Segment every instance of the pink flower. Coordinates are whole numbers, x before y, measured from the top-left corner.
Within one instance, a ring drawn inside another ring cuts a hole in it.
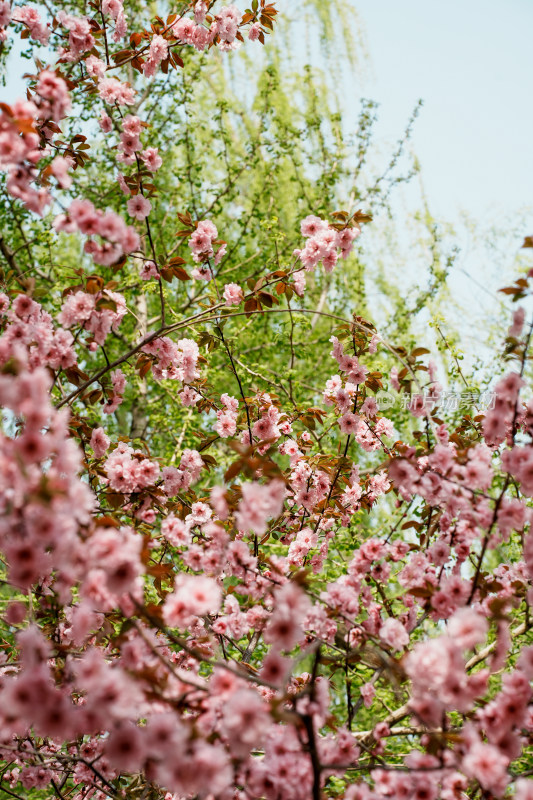
[[[93,314],[95,307],[95,296],[78,290],[78,292],[67,295],[61,311],[58,315],[58,321],[65,327],[71,327],[75,324],[79,324],[88,321]]]
[[[507,422],[505,416],[502,416],[500,412],[496,410],[489,410],[486,414],[482,424],[483,435],[487,444],[493,446],[500,444],[505,438],[507,427]]]
[[[270,724],[270,718],[265,704],[254,690],[247,689],[240,689],[231,695],[224,707],[222,722],[222,730],[228,741],[230,751],[235,757],[243,758],[255,747],[257,741],[262,741]]]
[[[215,486],[211,488],[210,501],[215,513],[220,520],[224,520],[227,518],[229,511],[225,495],[224,487],[219,486]]]
[[[23,6],[15,9],[12,17],[14,21],[24,23],[29,30],[30,36],[44,45],[48,43],[50,32],[46,24],[42,23],[40,15],[35,9],[28,6]]]
[[[152,206],[150,200],[146,198],[143,195],[139,194],[130,198],[127,202],[128,213],[133,217],[140,221],[144,220],[150,213]]]
[[[390,379],[391,385],[396,391],[400,391],[400,386],[398,378],[398,370],[396,367],[392,367],[390,373]]]
[[[361,407],[361,412],[365,414],[370,417],[375,417],[379,410],[377,403],[374,397],[368,396]]]
[[[103,428],[100,427],[93,429],[91,437],[90,444],[96,458],[101,458],[109,448],[110,440]]]
[[[111,377],[114,393],[108,400],[106,405],[104,407],[104,413],[108,414],[113,413],[120,404],[121,404],[126,385],[126,379],[123,373],[119,368],[111,372]]]
[[[261,31],[261,27],[259,22],[254,22],[251,26],[248,33],[248,38],[251,40],[249,41],[253,41],[257,40]]]
[[[236,516],[237,525],[240,530],[253,532],[259,535],[263,535],[267,527],[267,519],[280,515],[285,495],[285,486],[282,481],[275,480],[265,485],[257,483],[247,483],[242,486],[242,496]]]
[[[217,613],[220,609],[222,596],[221,589],[215,580],[207,577],[182,574],[176,579],[175,589],[173,593],[167,596],[163,609],[163,616],[165,623],[171,627],[184,628],[191,624],[195,616],[200,616]]]
[[[340,417],[339,424],[342,433],[350,435],[355,433],[358,429],[360,420],[359,416],[353,413],[349,412]]]
[[[149,60],[159,62],[163,60],[167,56],[168,50],[168,43],[161,35],[155,35],[152,40],[149,48],[148,57]]]
[[[513,316],[513,320],[512,324],[509,329],[508,333],[508,337],[519,338],[522,332],[525,316],[525,310],[523,307],[519,307],[514,311]]]
[[[484,641],[488,632],[488,624],[486,619],[468,607],[458,609],[448,622],[448,633],[461,649],[472,649],[475,645]]]
[[[305,272],[302,270],[295,273],[293,277],[294,283],[293,283],[295,293],[299,296],[302,297],[305,292],[306,284],[306,279]]]
[[[218,235],[217,229],[211,221],[207,220],[201,220],[198,224],[196,229],[189,239],[189,246],[193,254],[193,258],[196,262],[200,261],[202,257],[212,257],[214,253],[212,245]]]
[[[533,796],[533,781],[529,779],[523,778],[519,778],[515,783],[515,800],[532,800]]]
[[[106,112],[102,111],[99,118],[99,124],[102,132],[107,133],[111,132],[112,128],[112,120]]]
[[[143,264],[139,274],[143,280],[148,280],[153,277],[154,278],[159,278],[159,273],[156,266],[154,262],[150,260],[145,260]]]
[[[368,373],[368,369],[360,363],[356,362],[355,364],[351,364],[348,373],[347,377],[350,382],[354,384],[358,385],[365,382]]]
[[[307,242],[303,250],[299,254],[300,261],[304,264],[305,269],[309,271],[313,269],[322,259],[326,253],[324,246],[320,242],[313,238],[310,238]]]
[[[122,10],[123,6],[122,0],[102,0],[102,13],[109,14],[115,21]]]
[[[175,547],[184,547],[190,544],[192,540],[192,536],[190,532],[190,524],[185,522],[174,516],[174,514],[170,514],[164,521],[161,527],[161,531],[164,537]]]
[[[234,41],[238,28],[241,16],[236,6],[232,5],[228,5],[221,9],[216,16],[216,31],[221,40],[226,43],[231,43]]]
[[[140,769],[144,756],[141,733],[138,727],[131,723],[126,722],[113,730],[106,745],[105,750],[106,756],[111,764],[120,771],[131,772],[136,772]]]
[[[226,254],[227,250],[227,246],[225,243],[220,246],[215,255],[214,262],[214,266],[218,266],[222,260],[222,259]]]
[[[162,163],[162,158],[159,156],[157,148],[150,147],[141,152],[141,158],[148,169],[153,172],[157,171],[161,167]]]
[[[138,116],[129,114],[124,117],[122,123],[123,131],[133,136],[139,136],[142,130],[142,121]]]
[[[192,503],[190,517],[192,522],[196,525],[201,525],[205,523],[211,518],[212,512],[208,505],[204,503],[200,502]]]
[[[223,293],[227,304],[230,305],[236,305],[240,304],[244,300],[244,296],[242,288],[238,285],[234,283],[225,284]]]
[[[308,215],[301,223],[300,229],[303,236],[308,237],[314,236],[327,228],[327,223],[318,217],[313,215]]]
[[[6,609],[5,616],[6,621],[11,625],[18,625],[23,622],[26,616],[27,609],[23,602],[10,602]]]
[[[291,665],[291,661],[280,654],[275,650],[272,650],[264,657],[260,674],[262,678],[270,683],[282,686],[290,672]]]
[[[104,76],[106,69],[106,64],[100,59],[93,55],[90,55],[85,61],[86,68],[88,73],[91,77],[96,77],[100,78]]]
[[[10,4],[7,0],[3,0],[0,3],[0,26],[5,27],[8,25],[11,19],[11,11]]]
[[[173,26],[173,33],[178,39],[189,44],[192,44],[192,40],[195,29],[195,24],[190,18],[182,17],[176,21]]]
[[[217,414],[217,422],[215,425],[215,430],[221,438],[227,438],[235,435],[236,430],[237,416],[231,412],[225,412],[219,411]]]
[[[479,742],[474,742],[463,760],[462,768],[468,776],[476,779],[484,789],[491,792],[497,796],[501,796],[504,792],[509,779],[507,768],[509,760],[497,747]]]
[[[195,406],[201,398],[201,395],[195,391],[191,386],[185,386],[183,390],[179,395],[180,400],[184,406],[189,407]]]
[[[112,104],[116,102],[119,105],[133,105],[135,97],[135,90],[128,84],[122,83],[117,79],[112,77],[108,78],[102,77],[98,83],[99,96],[107,103]]]
[[[194,6],[194,18],[195,22],[199,25],[204,22],[207,12],[207,3],[202,0],[197,0]]]
[[[384,622],[379,629],[379,635],[383,642],[393,648],[393,649],[400,650],[407,646],[409,642],[409,635],[400,621],[392,617],[388,617]]]
[[[302,636],[302,624],[309,606],[309,602],[306,596],[297,585],[289,582],[276,591],[275,598],[274,611],[269,620],[264,633],[264,640],[282,650],[290,650]]]
[[[73,160],[71,159],[60,156],[56,156],[51,163],[50,167],[61,188],[69,188],[72,182],[72,177],[68,174],[68,170],[73,167]]]

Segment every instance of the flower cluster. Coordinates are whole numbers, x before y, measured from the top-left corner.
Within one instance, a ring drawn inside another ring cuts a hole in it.
[[[39,11],[31,6],[25,5],[16,8],[11,15],[9,13],[9,3],[3,2],[2,4],[3,26],[7,25],[10,20],[10,16],[12,20],[21,24],[26,27],[31,38],[43,45],[49,44],[50,30],[47,24],[42,21]]]
[[[43,187],[37,187],[38,171],[37,166],[41,160],[50,154],[49,146],[42,147],[39,133],[49,142],[53,137],[52,124],[61,120],[70,109],[71,102],[65,81],[50,70],[43,70],[38,77],[34,93],[30,99],[18,101],[11,106],[4,104],[0,113],[0,169],[7,172],[6,188],[9,194],[21,201],[33,212],[42,215],[45,209],[51,203],[51,194]],[[65,185],[65,166],[71,163],[59,157],[52,161],[50,173],[57,175],[59,186]]]
[[[140,244],[140,239],[134,228],[127,225],[119,215],[112,211],[103,212],[95,208],[92,202],[88,200],[74,200],[70,205],[67,213],[58,215],[54,222],[55,231],[70,233],[77,231],[90,237],[85,243],[85,252],[91,255],[96,264],[108,266],[114,264],[125,254],[131,253],[138,249]],[[94,236],[100,237],[98,239],[90,238]]]
[[[93,294],[81,291],[70,293],[66,298],[58,315],[58,320],[63,327],[68,328],[79,325],[92,334],[92,341],[102,346],[111,330],[116,332],[127,310],[124,296],[109,289]]]
[[[74,338],[68,330],[54,327],[51,315],[43,309],[42,305],[26,295],[20,294],[16,297],[10,307],[9,298],[4,294],[0,294],[1,314],[4,322],[3,331],[0,337],[0,364],[5,367],[12,360],[24,359],[32,370],[38,367],[48,367],[54,370],[72,367],[77,361],[77,356],[73,346]]]
[[[223,243],[215,255],[213,244],[217,241],[218,233],[216,226],[209,220],[203,220],[197,223],[197,227],[189,239],[189,248],[191,249],[193,260],[197,263],[201,263],[200,267],[194,270],[193,277],[208,280],[212,279],[212,272],[207,262],[212,258],[214,259],[214,265],[217,266],[225,253],[225,246]]]
[[[301,233],[307,239],[304,249],[294,251],[307,271],[313,270],[320,262],[328,273],[332,272],[337,263],[339,256],[345,260],[351,251],[355,240],[362,230],[356,223],[353,227],[346,227],[340,231],[331,226],[325,221],[311,214],[301,222]]]
[[[143,346],[143,352],[153,357],[152,374],[157,379],[169,379],[178,380],[186,384],[192,383],[199,375],[197,368],[197,363],[199,355],[199,347],[193,339],[181,339],[177,343],[165,336],[156,338]]]

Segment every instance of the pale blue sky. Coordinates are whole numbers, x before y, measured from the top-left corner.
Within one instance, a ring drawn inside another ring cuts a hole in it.
[[[433,209],[443,217],[462,209],[477,217],[498,211],[507,214],[517,208],[533,204],[533,0],[361,0],[355,0],[354,4],[365,27],[370,66],[365,95],[381,102],[379,131],[388,136],[396,136],[419,97],[425,104],[416,126],[413,144],[422,164],[425,187]]]

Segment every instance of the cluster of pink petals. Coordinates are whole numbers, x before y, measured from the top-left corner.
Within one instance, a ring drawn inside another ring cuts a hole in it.
[[[393,423],[385,417],[378,415],[378,407],[374,398],[368,397],[356,414],[354,410],[354,403],[357,396],[359,386],[365,382],[368,372],[367,368],[362,365],[357,357],[345,355],[342,343],[334,336],[330,339],[333,343],[332,354],[338,363],[340,371],[344,374],[344,382],[340,375],[336,375],[326,382],[326,390],[324,394],[324,402],[328,405],[334,405],[340,413],[339,426],[342,433],[348,435],[353,436],[360,446],[367,451],[378,450],[382,445],[382,437],[390,438],[393,434]]]
[[[220,609],[222,594],[220,587],[214,579],[208,577],[182,574],[176,580],[174,592],[167,596],[163,609],[164,622],[171,628],[186,628],[192,624],[195,617],[217,613]]]
[[[77,535],[79,525],[89,523],[94,506],[94,497],[87,484],[78,477],[82,464],[82,454],[69,436],[67,412],[54,410],[49,397],[51,378],[44,366],[28,363],[25,349],[19,341],[11,355],[11,363],[16,364],[15,370],[2,375],[0,381],[0,403],[23,421],[20,435],[13,437],[0,433],[0,486],[2,525],[0,530],[1,548],[9,563],[9,581],[25,591],[38,580],[54,584],[59,595],[66,603],[70,598],[71,585],[83,574],[83,563],[87,553]],[[0,342],[3,361],[7,345],[5,332]]]
[[[164,488],[165,493],[170,497],[174,497],[182,490],[186,490],[199,479],[201,471],[204,467],[204,463],[198,451],[192,449],[186,448],[181,457],[179,468],[169,466],[163,468]]]
[[[143,346],[142,350],[155,358],[152,368],[152,374],[157,380],[167,379],[178,380],[186,384],[191,383],[200,376],[196,366],[199,356],[199,347],[193,339],[180,339],[177,343],[168,337],[164,336],[157,338]]]
[[[261,29],[260,23],[256,22],[250,26],[248,33],[248,37],[250,41],[254,41],[258,39]]]
[[[27,5],[23,5],[13,9],[11,16],[14,22],[19,22],[26,26],[31,37],[43,45],[48,44],[50,34],[50,30],[46,23],[42,22],[39,12],[31,6]],[[3,3],[2,14],[2,26],[6,26],[9,21],[9,3]]]
[[[83,17],[78,17],[60,10],[56,16],[57,21],[65,28],[69,31],[68,40],[68,48],[61,48],[59,54],[63,60],[70,62],[78,60],[83,53],[91,50],[94,46],[95,40],[91,33],[91,26],[89,20]]]
[[[128,28],[127,27],[127,18],[124,11],[123,0],[102,0],[102,12],[104,15],[108,15],[115,21],[115,28],[113,34],[113,41],[116,43],[126,36]]]
[[[307,240],[304,249],[294,251],[308,272],[322,262],[326,272],[332,272],[339,257],[346,259],[353,248],[353,243],[361,231],[359,226],[348,227],[338,232],[325,221],[311,214],[301,222],[301,233]]]
[[[88,603],[92,603],[94,608],[106,612],[114,608],[130,593],[137,597],[142,586],[140,579],[145,570],[140,558],[142,547],[142,537],[131,528],[126,526],[119,528],[97,527],[88,541],[87,573],[80,588],[80,595]],[[124,600],[128,605],[128,600]]]
[[[168,42],[162,35],[155,35],[151,41],[146,60],[143,66],[143,72],[146,77],[152,77],[156,74],[160,64],[168,55]]]
[[[236,780],[251,793],[275,790],[283,800],[308,800],[314,779],[306,743],[291,725],[274,724],[271,701],[279,708],[278,685],[294,695],[294,709],[320,730],[331,707],[327,679],[318,677],[308,692],[309,674],[288,679],[291,666],[286,655],[313,637],[334,645],[339,635],[356,648],[368,636],[389,654],[405,651],[417,626],[416,595],[395,600],[396,615],[374,593],[375,582],[386,583],[395,569],[398,585],[407,589],[432,587],[433,620],[446,619],[446,632],[438,638],[418,640],[401,662],[412,684],[409,708],[416,725],[439,726],[450,711],[470,715],[459,744],[445,752],[444,763],[416,750],[404,757],[405,770],[390,773],[377,767],[372,771],[373,789],[359,783],[346,790],[346,797],[389,798],[416,791],[453,798],[453,790],[474,781],[499,798],[509,783],[509,765],[521,752],[522,731],[533,727],[530,709],[533,648],[524,649],[515,667],[503,675],[500,689],[485,703],[490,671],[498,671],[509,642],[502,622],[490,667],[470,674],[466,654],[488,639],[490,607],[483,601],[468,605],[471,582],[458,571],[466,543],[472,544],[490,519],[481,496],[473,519],[471,492],[462,508],[456,485],[489,487],[493,477],[490,448],[479,444],[460,465],[443,429],[432,455],[416,459],[414,453],[391,465],[390,474],[405,492],[426,495],[434,502],[434,475],[442,480],[440,501],[450,504],[439,521],[440,535],[428,549],[411,553],[408,542],[375,537],[360,543],[346,569],[314,602],[290,576],[291,567],[308,564],[320,571],[335,531],[330,519],[302,526],[288,543],[288,555],[272,557],[270,569],[261,572],[244,536],[264,536],[271,518],[278,528],[287,496],[292,507],[310,515],[331,490],[331,476],[310,464],[303,454],[309,437],[291,438],[277,406],[263,393],[252,435],[256,439],[287,437],[278,449],[290,459],[289,489],[283,481],[242,483],[235,517],[236,539],[216,520],[229,517],[224,487],[213,488],[209,503],[193,501],[186,515],[166,514],[160,536],[178,552],[188,572],[178,572],[173,590],[161,604],[164,624],[188,633],[191,648],[201,646],[213,658],[209,629],[218,637],[242,638],[257,630],[270,647],[260,673],[267,686],[250,687],[245,679],[217,667],[206,681],[194,659],[172,653],[163,637],[150,630],[129,629],[116,661],[91,646],[73,663],[71,684],[57,689],[50,674],[48,643],[31,627],[20,637],[21,669],[0,688],[0,713],[9,731],[22,736],[32,724],[38,734],[60,738],[87,735],[105,777],[148,770],[155,781],[170,792],[227,792]],[[2,438],[4,456],[14,447],[23,466],[15,482],[12,466],[3,478],[13,526],[26,525],[25,543],[37,549],[36,565],[8,531],[3,547],[11,565],[10,581],[24,587],[54,572],[57,587],[69,597],[71,582],[79,582],[79,599],[69,607],[60,628],[63,645],[83,645],[103,623],[104,616],[118,607],[130,615],[142,598],[142,539],[130,526],[96,525],[79,540],[77,527],[88,522],[92,492],[75,477],[81,454],[66,453],[66,418],[41,399],[51,384],[40,366],[1,379],[2,402],[26,421],[23,433],[14,439]],[[160,479],[160,466],[143,452],[121,442],[113,450],[103,428],[95,428],[90,443],[96,459],[104,458],[105,486],[132,498],[147,489],[154,492]],[[156,675],[163,670],[168,699],[196,691],[200,697],[197,714],[186,717],[149,706],[135,673]],[[341,766],[358,760],[357,740],[344,728],[317,735],[316,746],[324,765],[321,784]],[[163,467],[163,490],[170,498],[187,492],[199,478],[205,463],[197,450],[184,450],[178,467]],[[391,487],[384,471],[365,480],[354,465],[341,498],[349,517],[364,495],[373,501]],[[12,305],[0,298],[10,324],[39,324],[41,311],[34,301],[21,295]],[[50,516],[29,499],[45,462],[50,486],[60,481]],[[526,518],[520,501],[501,500],[496,523],[503,536]],[[62,313],[81,323],[94,308],[86,293],[77,292]],[[70,534],[65,535],[62,504],[75,502],[64,486],[71,485],[80,514],[85,496],[85,516],[71,519]],[[359,369],[334,340],[334,355],[341,371],[349,373]],[[24,786],[47,786],[51,776],[30,771],[21,776]],[[533,578],[533,537],[527,534],[524,553],[526,574]],[[383,721],[373,731],[379,753],[391,731]],[[237,398],[222,394],[223,414],[238,414]],[[373,703],[375,686],[365,683],[360,693],[366,707]],[[366,401],[358,412],[372,422],[377,416],[376,406]],[[154,523],[145,499],[135,514],[144,521]],[[237,594],[223,593],[226,576],[239,581]],[[169,339],[157,357],[175,359],[174,345]],[[115,392],[124,392],[124,376],[113,374]],[[508,591],[504,570],[498,571],[502,599]],[[35,713],[35,698],[44,692],[45,701]],[[448,540],[453,504],[454,541]],[[527,800],[529,784],[516,786]],[[85,702],[80,705],[72,697],[81,690]],[[19,619],[19,608],[11,607],[10,619]],[[204,766],[202,778],[190,772]],[[169,761],[168,748],[180,753]],[[259,741],[265,752],[255,754]]]
[[[259,417],[253,424],[251,428],[252,440],[260,441],[266,443],[257,450],[261,453],[267,451],[270,443],[278,440],[284,435],[290,434],[292,430],[290,422],[285,418],[282,419],[282,415],[278,407],[273,403],[269,394],[265,392],[258,395],[259,405]],[[244,430],[242,436],[242,442],[246,444],[250,443],[250,438],[248,430]]]
[[[223,294],[227,305],[238,305],[242,302],[244,298],[244,294],[242,288],[237,284],[233,283],[229,283],[224,286]]]
[[[516,425],[517,410],[516,406],[519,392],[524,383],[523,379],[517,373],[511,372],[496,384],[494,391],[495,398],[494,407],[488,410],[483,421],[483,432],[485,440],[489,445],[494,446],[500,445],[511,431],[513,421]]]
[[[50,141],[53,133],[45,124],[51,120],[56,122],[62,119],[70,107],[70,99],[65,81],[49,70],[44,70],[39,75],[34,93],[31,100],[18,101],[11,107],[6,107],[0,111],[0,169],[7,172],[6,190],[14,197],[20,200],[33,212],[41,215],[51,200],[49,192],[44,188],[34,186],[38,176],[38,167],[40,160],[52,152],[47,148],[41,148],[38,128]],[[70,164],[66,159],[56,158],[52,163],[52,174],[57,174],[59,185],[64,186],[68,184],[65,174],[65,166]]]
[[[143,221],[150,213],[152,206],[150,200],[141,194],[137,194],[127,200],[127,207],[129,215],[133,217],[139,221]]]
[[[118,148],[119,152],[119,158],[123,163],[130,164],[135,163],[135,153],[141,150],[140,135],[142,128],[142,123],[140,118],[135,115],[128,114],[122,120],[122,131]]]
[[[155,263],[151,259],[143,261],[141,269],[139,273],[141,278],[144,280],[149,280],[152,278],[159,278],[160,276],[159,272]]]
[[[274,606],[273,611],[265,628],[264,635],[265,642],[271,644],[280,650],[290,651],[303,636],[303,625],[310,608],[309,601],[306,594],[294,583],[287,582],[275,592],[273,600]]]
[[[96,458],[101,458],[107,451],[110,445],[110,440],[102,427],[93,428],[90,441],[90,445]]]
[[[222,51],[235,49],[240,43],[236,42],[236,36],[241,19],[241,14],[235,5],[231,4],[222,8],[215,16],[216,33],[219,38],[219,47]]]
[[[127,310],[124,296],[111,290],[104,290],[95,294],[79,291],[68,294],[57,317],[60,324],[66,328],[71,328],[79,325],[92,334],[92,340],[102,346],[111,330],[116,332]],[[105,304],[99,309],[99,303]],[[110,304],[115,308],[110,308]]]
[[[74,339],[70,332],[61,328],[54,328],[52,317],[34,300],[23,294],[18,295],[10,309],[8,297],[0,294],[1,315],[4,319],[4,329],[0,337],[0,362],[3,366],[11,359],[24,359],[31,368],[42,367],[49,367],[53,369],[67,368],[76,364],[77,358],[73,345]]]
[[[123,255],[139,249],[140,241],[138,234],[133,227],[127,226],[123,219],[113,211],[102,211],[95,208],[91,201],[84,199],[72,201],[66,214],[59,214],[54,221],[55,231],[71,233],[77,231],[90,237],[99,236],[100,240],[89,238],[85,244],[85,252],[91,255],[96,263],[108,266],[119,260]]]
[[[161,471],[158,464],[145,456],[142,451],[136,451],[129,445],[119,442],[104,463],[104,467],[110,487],[115,491],[125,493],[137,492],[143,488],[154,485]]]
[[[201,261],[214,256],[213,243],[217,238],[218,234],[216,226],[209,220],[202,220],[197,225],[196,229],[189,239],[189,247],[191,250],[194,261],[198,263]]]
[[[6,41],[7,37],[7,31],[6,29],[9,24],[11,20],[11,8],[9,0],[0,0],[0,42]]]
[[[214,24],[210,29],[201,24],[197,24],[189,18],[182,17],[175,22],[172,29],[173,33],[179,41],[192,46],[198,51],[202,51],[212,43],[216,37],[216,28]]]
[[[149,147],[142,151],[141,152],[141,158],[147,169],[152,172],[156,172],[160,168],[162,164],[162,159],[159,153],[157,148]]]
[[[121,369],[117,368],[110,373],[112,387],[112,391],[109,396],[103,408],[104,414],[111,414],[117,409],[122,402],[126,386],[126,378]]]
[[[236,398],[224,393],[221,397],[223,408],[217,411],[217,422],[214,429],[221,438],[226,438],[234,436],[236,432],[239,403]]]
[[[242,486],[242,497],[236,515],[236,524],[240,531],[247,532],[253,531],[257,535],[265,534],[268,518],[277,517],[281,511],[286,492],[285,486],[282,481],[272,481],[268,484],[247,483]]]
[[[197,3],[195,7],[195,22],[187,18],[182,17],[173,26],[174,35],[180,40],[195,47],[199,50],[203,50],[216,39],[220,50],[227,51],[236,49],[241,43],[236,39],[239,26],[242,18],[241,14],[235,5],[231,4],[222,8],[215,14],[215,18],[209,29],[202,24],[205,18],[206,9],[204,3]]]
[[[110,105],[117,104],[120,106],[129,106],[134,104],[135,98],[135,91],[128,83],[120,82],[116,77],[101,77],[98,82],[98,91],[101,99]]]
[[[242,20],[242,16],[237,7],[232,4],[225,6],[218,10],[209,28],[204,25],[208,7],[202,0],[198,0],[194,7],[194,20],[187,17],[181,17],[172,25],[172,32],[179,41],[194,47],[201,52],[216,41],[218,48],[224,52],[237,49],[241,43],[237,37],[238,30]],[[249,39],[254,42],[258,37],[261,29],[259,23],[250,26]]]

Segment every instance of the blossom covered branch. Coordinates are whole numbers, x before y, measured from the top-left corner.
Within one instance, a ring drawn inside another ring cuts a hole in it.
[[[172,214],[166,209],[164,173],[173,169],[171,154],[161,149],[143,99],[198,58],[229,58],[240,45],[256,47],[273,31],[277,10],[263,0],[246,9],[199,0],[162,17],[149,18],[152,4],[102,0],[30,6],[0,1],[1,39],[19,36],[40,48],[26,98],[0,108],[0,165],[5,192],[22,232],[40,218],[50,246],[67,264],[47,275],[37,258],[26,275],[17,262],[31,247],[5,241],[0,302],[0,400],[4,413],[0,444],[0,548],[3,566],[0,702],[0,793],[15,797],[122,798],[269,800],[502,797],[509,791],[522,800],[533,798],[526,759],[533,732],[531,618],[533,567],[533,404],[528,383],[531,333],[522,307],[515,311],[503,353],[515,364],[494,382],[494,406],[483,413],[446,418],[436,367],[424,348],[404,348],[386,340],[367,319],[324,311],[309,299],[314,279],[344,269],[370,216],[354,209],[319,216],[310,209],[280,255],[275,231],[276,262],[241,266],[229,230],[198,207]],[[302,358],[294,321],[308,315],[330,327],[316,346],[315,386],[296,387],[295,366]],[[274,371],[264,351],[268,335],[287,342],[285,371]],[[261,371],[248,368],[242,359],[252,330],[260,331]],[[405,414],[384,413],[379,396],[384,387],[396,398],[411,396]],[[112,175],[109,193],[85,179],[92,163]],[[530,296],[533,270],[505,291],[517,300]],[[154,403],[163,409],[152,426],[127,426],[138,410],[149,420]],[[168,94],[169,114],[181,114]]]

